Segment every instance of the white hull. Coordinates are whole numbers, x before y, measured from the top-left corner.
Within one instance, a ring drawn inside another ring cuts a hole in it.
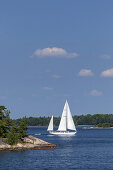
[[[66,131],[49,131],[50,134],[55,135],[65,135],[67,136],[71,135],[75,135],[77,132],[76,131],[72,132]]]

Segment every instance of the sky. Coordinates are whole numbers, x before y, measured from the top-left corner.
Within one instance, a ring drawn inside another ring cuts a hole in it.
[[[18,0],[1,0],[0,3],[0,105],[5,105],[11,112],[11,118],[19,118],[25,116],[29,117],[50,116],[52,115],[57,116],[61,116],[61,115],[66,98],[68,100],[72,115],[90,114],[113,113],[113,8],[113,0],[97,0],[93,1],[89,0],[64,0],[60,1],[56,0],[50,0],[46,1],[42,0]]]

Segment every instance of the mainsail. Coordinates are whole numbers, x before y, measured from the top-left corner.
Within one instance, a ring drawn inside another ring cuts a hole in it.
[[[72,116],[70,110],[67,100],[66,101],[63,111],[61,119],[59,126],[58,131],[67,131],[68,129],[71,130],[75,130],[76,132],[76,130]]]
[[[66,124],[67,116],[67,104],[65,103],[64,107],[61,118],[60,123],[58,129],[58,131],[66,131],[67,129],[67,125],[66,127],[67,123]]]
[[[48,127],[47,131],[53,131],[53,116],[52,116]]]

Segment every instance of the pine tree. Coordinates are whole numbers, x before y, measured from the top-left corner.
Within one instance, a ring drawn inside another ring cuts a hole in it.
[[[10,112],[4,107],[6,106],[0,106],[0,137],[6,137],[9,130],[10,130],[11,122],[12,122],[9,116]]]
[[[25,119],[23,118],[21,122],[19,124],[19,138],[22,140],[25,136],[26,138],[28,130],[26,129],[28,129],[26,123],[25,124]]]

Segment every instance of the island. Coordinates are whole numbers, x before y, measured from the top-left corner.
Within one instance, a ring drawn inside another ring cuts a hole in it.
[[[18,123],[14,123],[10,118],[10,113],[5,106],[0,106],[0,151],[11,150],[26,150],[30,149],[31,150],[46,149],[57,148],[58,146],[59,145],[49,143],[38,138],[34,137],[30,135],[28,135],[28,129],[24,119],[23,119]]]
[[[6,141],[6,138],[0,138],[0,151],[8,151],[19,150],[17,151],[22,150],[32,150],[47,149],[57,148],[59,147],[58,145],[49,143],[38,138],[34,137],[30,135],[28,135],[28,136],[24,138],[23,142],[19,142],[13,145],[9,145]]]

